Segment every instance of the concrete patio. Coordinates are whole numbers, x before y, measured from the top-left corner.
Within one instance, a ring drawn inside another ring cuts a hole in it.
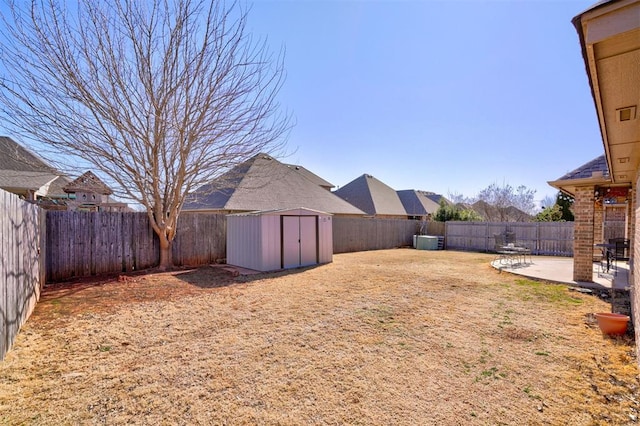
[[[629,284],[629,264],[625,261],[618,261],[617,264],[612,265],[608,273],[600,272],[598,264],[594,263],[593,272],[593,282],[573,281],[573,257],[531,256],[530,260],[528,256],[525,262],[506,264],[502,263],[500,259],[496,259],[492,262],[492,266],[498,270],[523,276],[528,278],[566,284],[577,287],[593,289],[617,289],[624,290],[628,288]]]

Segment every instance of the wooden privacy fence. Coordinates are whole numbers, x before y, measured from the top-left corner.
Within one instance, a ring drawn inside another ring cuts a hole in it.
[[[133,271],[156,266],[159,260],[159,242],[149,223],[146,213],[134,213],[47,211],[46,260],[47,281],[54,282],[76,277]],[[333,253],[340,253],[393,248],[412,245],[412,236],[418,233],[433,235],[444,235],[447,249],[488,252],[494,249],[494,234],[510,230],[515,232],[518,242],[525,244],[536,254],[571,256],[573,252],[573,223],[505,223],[451,222],[442,223],[395,219],[353,218],[334,216],[333,221]],[[177,235],[173,245],[173,264],[198,266],[215,262],[226,257],[226,218],[223,214],[183,212],[180,216]]]
[[[494,235],[507,231],[514,232],[516,241],[531,249],[533,255],[573,256],[574,222],[446,222],[445,238],[447,249],[490,252],[495,250]]]
[[[133,271],[156,266],[159,260],[159,241],[151,228],[146,213],[124,212],[92,212],[48,211],[46,242],[48,248],[46,259],[47,281],[54,282],[76,277]],[[412,236],[419,230],[419,222],[411,220],[356,218],[333,217],[333,237],[334,253],[338,253],[391,248],[412,245]],[[226,257],[226,218],[223,214],[185,212],[180,215],[177,235],[172,248],[174,265],[200,265],[212,263]]]
[[[146,213],[130,212],[100,212],[48,211],[46,243],[48,248],[46,259],[47,281],[54,282],[76,277],[131,271],[149,268],[157,265],[159,261],[159,241],[152,229]],[[213,263],[218,259],[225,257],[226,245],[226,223],[225,216],[220,214],[194,214],[185,212],[179,217],[178,231],[172,247],[174,265],[197,265]]]
[[[4,358],[14,341],[16,335],[33,310],[40,295],[41,287],[44,281],[44,269],[43,264],[40,260],[42,255],[41,236],[44,232],[44,213],[35,205],[19,199],[16,195],[0,190],[0,276],[2,280],[0,288],[0,361]]]
[[[411,245],[413,236],[418,232],[419,222],[414,220],[388,219],[360,218],[333,217],[333,241],[334,253],[340,253],[384,249]]]

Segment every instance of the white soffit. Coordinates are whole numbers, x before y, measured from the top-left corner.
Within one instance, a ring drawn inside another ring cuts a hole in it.
[[[631,183],[635,177],[635,172],[640,166],[640,3],[636,0],[614,2],[608,7],[599,8],[584,15],[582,22],[597,111],[612,177],[614,183]]]

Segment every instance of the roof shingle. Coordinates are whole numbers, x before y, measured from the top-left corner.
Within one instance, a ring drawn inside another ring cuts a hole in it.
[[[307,178],[303,172],[280,162],[266,154],[259,154],[236,167],[210,184],[199,188],[189,196],[184,206],[184,210],[260,211],[266,210],[298,208],[302,207],[334,214],[364,215],[364,212],[338,197],[315,182]]]

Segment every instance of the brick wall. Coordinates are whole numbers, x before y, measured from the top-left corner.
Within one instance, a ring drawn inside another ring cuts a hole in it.
[[[575,200],[573,208],[575,218],[574,237],[574,254],[573,279],[577,281],[582,281],[591,282],[593,279],[594,219],[595,210],[594,201],[594,186],[576,187]]]
[[[630,246],[629,253],[634,253],[635,243],[634,238],[636,226],[636,192],[635,188],[630,188],[628,195],[628,200],[627,207],[628,205],[627,230],[627,235],[630,240]]]
[[[596,244],[603,242],[603,229],[602,225],[604,220],[605,211],[604,207],[602,203],[596,203],[594,206],[594,210],[593,243]]]
[[[636,277],[640,276],[640,263],[634,259],[640,260],[640,244],[636,243],[640,240],[640,227],[638,222],[640,219],[640,201],[636,195],[636,189],[630,191],[629,205],[631,205],[629,221],[631,241],[630,251],[633,253],[629,280],[631,299],[631,303],[632,319],[634,324],[636,345],[636,349],[638,356],[637,360],[640,360],[640,292],[636,291]],[[640,183],[640,175],[637,175],[635,189]]]

